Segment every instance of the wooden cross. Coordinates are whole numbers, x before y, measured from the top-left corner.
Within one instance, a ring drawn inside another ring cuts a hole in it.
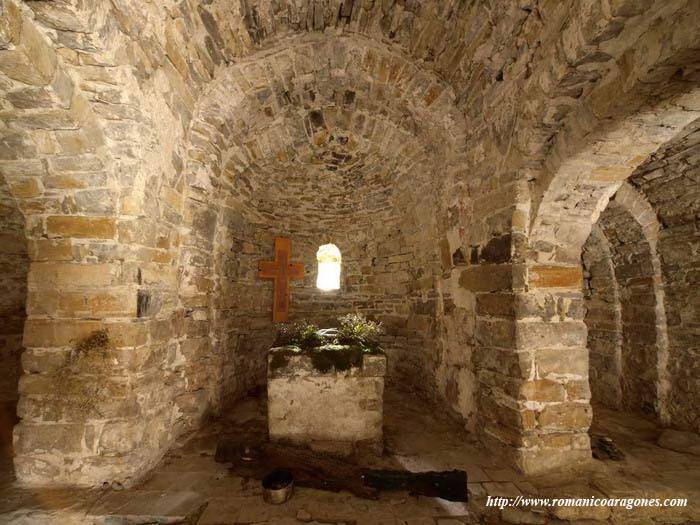
[[[304,267],[302,263],[291,263],[291,240],[279,237],[275,239],[275,261],[263,260],[259,261],[259,268],[258,277],[274,279],[274,291],[273,322],[284,322],[288,321],[290,291],[289,280],[293,278],[304,278]]]

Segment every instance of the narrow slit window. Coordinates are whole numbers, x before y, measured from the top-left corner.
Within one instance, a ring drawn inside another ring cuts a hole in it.
[[[316,286],[321,290],[328,291],[340,289],[341,257],[340,250],[333,244],[321,245],[317,253],[318,271]]]

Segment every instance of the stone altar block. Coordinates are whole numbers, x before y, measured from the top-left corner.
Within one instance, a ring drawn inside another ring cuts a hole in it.
[[[386,373],[386,357],[383,353],[363,354],[359,363],[352,364],[347,370],[338,370],[334,367],[322,372],[308,351],[289,354],[284,347],[270,349],[268,356],[268,422],[271,441],[308,446],[314,450],[340,455],[350,455],[357,445],[367,446],[376,453],[383,451],[383,403],[384,377]]]

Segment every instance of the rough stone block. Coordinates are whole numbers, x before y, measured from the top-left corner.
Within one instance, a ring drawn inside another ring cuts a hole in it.
[[[362,371],[362,375],[368,377],[382,377],[386,376],[387,362],[385,355],[375,355],[367,354],[363,356]]]
[[[538,415],[538,426],[543,429],[558,430],[573,430],[584,431],[588,429],[590,425],[592,417],[592,410],[589,404],[585,403],[564,403],[546,406]]]
[[[60,460],[54,456],[50,458],[16,455],[14,461],[15,472],[17,477],[25,482],[32,483],[40,483],[45,484],[47,480],[56,480],[61,474]]]
[[[0,43],[1,47],[5,48],[18,43],[22,27],[22,16],[21,11],[18,5],[11,2],[5,2],[3,6],[3,15],[0,19]]]
[[[47,218],[47,235],[55,237],[92,238],[99,239],[113,239],[116,234],[116,220],[112,218],[102,217],[66,216],[52,216]]]
[[[487,264],[472,266],[464,270],[461,274],[459,280],[459,284],[461,287],[474,292],[490,292],[510,289],[512,285],[512,266],[507,264]]]
[[[84,155],[60,156],[51,157],[50,162],[50,167],[53,172],[100,172],[104,167],[103,162],[99,156],[88,154],[82,154]]]
[[[481,316],[490,316],[512,318],[515,316],[515,296],[510,294],[491,293],[487,294],[477,294],[477,314]]]
[[[98,291],[80,292],[62,291],[54,290],[29,291],[27,302],[27,312],[36,315],[57,315],[69,317],[76,316],[103,317],[127,317],[136,315],[136,294],[133,290],[117,289],[108,292]]]
[[[548,402],[560,402],[565,400],[565,390],[562,384],[549,380],[537,380],[523,383],[520,390],[521,397],[529,401]]]
[[[581,267],[537,266],[529,269],[529,283],[532,288],[574,288],[578,290],[582,287],[583,272]]]
[[[515,348],[516,340],[516,324],[508,320],[500,320],[478,320],[476,324],[476,338],[479,343],[484,346],[491,346],[503,348]]]
[[[518,343],[521,348],[566,347],[586,346],[587,330],[585,323],[579,321],[561,322],[517,322]]]
[[[59,347],[73,345],[97,330],[107,330],[109,340],[114,347],[131,347],[143,345],[147,342],[148,329],[147,323],[116,322],[104,323],[96,321],[28,319],[25,324],[24,344],[28,347]]]
[[[36,454],[56,452],[62,454],[80,454],[91,453],[95,442],[95,433],[93,427],[80,424],[52,424],[34,425],[22,423],[15,429],[14,445],[15,451],[18,455],[27,454]]]
[[[113,264],[78,264],[58,262],[35,262],[31,266],[28,278],[29,287],[54,289],[58,287],[74,288],[79,287],[103,287],[111,285],[118,270],[117,266]]]
[[[574,375],[582,378],[586,378],[588,374],[588,349],[585,347],[567,348],[539,348],[536,352],[536,364],[538,375],[542,378],[568,376]]]
[[[59,260],[68,261],[73,259],[73,248],[70,240],[55,240],[42,239],[38,240],[33,240],[28,243],[28,249],[30,256],[33,261],[52,260],[57,261]]]
[[[42,188],[38,178],[33,177],[29,178],[15,179],[10,181],[10,187],[14,196],[18,198],[30,198],[39,197],[42,193]]]
[[[360,442],[381,444],[383,439],[383,402],[384,380],[382,370],[386,369],[385,356],[364,356],[373,358],[365,362],[373,375],[365,376],[365,367],[343,371],[320,372],[314,368],[311,357],[303,355],[290,357],[284,366],[273,371],[272,363],[274,353],[270,352],[268,363],[268,419],[270,440],[309,445],[321,443],[337,442],[354,445]]]
[[[143,437],[143,425],[138,422],[133,420],[127,421],[108,422],[103,428],[98,444],[98,453],[106,455],[116,455],[128,453],[134,450],[140,443]]]
[[[591,396],[590,382],[585,380],[571,380],[566,382],[564,386],[567,394],[567,399],[571,401],[586,400],[590,400]]]
[[[586,449],[549,448],[531,449],[527,449],[523,448],[519,449],[516,458],[517,463],[520,470],[525,473],[534,475],[542,473],[549,472],[565,467],[573,467],[577,465],[587,463],[591,461],[591,454],[590,447]]]

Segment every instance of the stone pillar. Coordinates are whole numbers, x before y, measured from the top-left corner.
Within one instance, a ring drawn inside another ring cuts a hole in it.
[[[591,456],[588,431],[591,421],[590,390],[588,380],[588,362],[587,333],[584,319],[581,266],[535,266],[524,269],[527,285],[517,294],[516,327],[517,351],[528,364],[524,380],[519,386],[518,405],[523,423],[522,441],[517,450],[516,461],[522,471],[532,474],[587,461]]]
[[[74,70],[65,63],[22,2],[7,0],[0,25],[1,70],[10,80],[1,87],[6,92],[4,121],[8,138],[0,147],[0,172],[25,219],[29,261],[27,303],[18,410],[21,421],[14,431],[15,464],[18,480],[29,483],[100,485],[105,482],[129,483],[158,460],[172,436],[172,391],[167,375],[172,339],[178,337],[178,323],[167,316],[173,305],[164,289],[175,289],[171,252],[178,247],[171,243],[169,226],[158,228],[147,207],[135,209],[129,197],[133,191],[129,168],[109,155],[109,147],[122,146],[128,138],[119,122],[108,137],[102,132],[110,119],[100,119],[74,83]],[[167,308],[158,316],[161,304],[170,301]]]
[[[587,460],[590,456],[590,445],[587,431],[591,421],[590,394],[588,383],[588,358],[581,286],[581,267],[537,267],[528,270],[521,264],[485,264],[470,267],[461,274],[460,285],[474,292],[476,297],[476,334],[475,365],[478,378],[479,428],[483,438],[489,446],[498,448],[521,470],[527,473],[536,473]]]
[[[134,322],[137,315],[137,285],[129,265],[114,261],[92,262],[80,256],[86,245],[76,245],[71,237],[115,240],[117,232],[116,219],[75,216],[52,216],[47,219],[45,233],[48,238],[30,240],[31,262],[28,281],[28,300],[24,342],[26,349],[22,359],[24,373],[19,386],[20,400],[18,410],[21,422],[15,429],[15,463],[18,480],[31,483],[62,483],[95,484],[105,481],[125,481],[133,467],[128,459],[142,439],[145,428],[134,421],[138,416],[135,370],[148,351],[148,325],[143,322]]]
[[[509,263],[488,263],[471,265],[461,273],[459,283],[461,287],[474,294],[476,308],[474,368],[478,383],[476,393],[478,422],[475,426],[490,447],[502,448],[504,453],[511,456],[516,448],[520,446],[524,423],[517,401],[517,387],[527,374],[528,363],[522,360],[522,355],[517,352],[515,333],[515,296],[512,289],[513,266]]]
[[[28,281],[27,319],[24,336],[23,375],[20,380],[18,414],[22,420],[15,430],[15,466],[18,479],[27,483],[97,485],[114,482],[128,485],[156,463],[173,438],[173,387],[168,366],[175,360],[176,343],[183,326],[167,307],[175,285],[176,269],[170,264],[171,254],[145,247],[152,224],[128,218],[102,217],[81,215],[51,216],[37,222],[29,243],[30,267]]]

